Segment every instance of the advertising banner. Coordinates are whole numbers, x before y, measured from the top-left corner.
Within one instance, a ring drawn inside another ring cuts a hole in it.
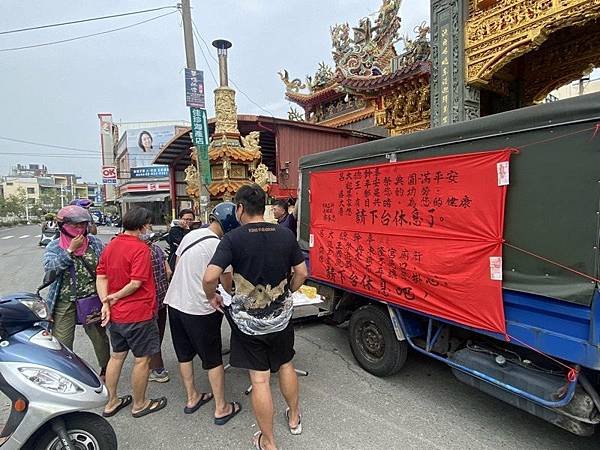
[[[192,140],[195,147],[196,147],[198,159],[201,167],[201,173],[204,184],[211,184],[210,162],[208,154],[208,127],[206,111],[204,109],[190,108],[192,131]]]
[[[502,250],[505,200],[508,181],[508,165],[511,149],[498,151],[466,154],[315,173],[311,174],[310,183],[311,226],[310,251],[311,276],[321,280],[367,296],[386,301],[475,328],[505,333],[505,322],[502,295]]]
[[[160,150],[168,141],[172,139],[175,133],[175,126],[161,126],[142,129],[129,129],[126,131],[127,137],[127,150],[130,169],[137,168],[143,168],[153,166],[153,162]]]
[[[117,168],[114,166],[103,166],[102,169],[102,176],[103,184],[117,184]]]
[[[205,98],[204,87],[203,72],[186,68],[185,71],[186,100],[186,105],[191,108],[205,109]]]
[[[168,166],[158,165],[147,167],[139,167],[130,169],[130,174],[131,178],[161,178],[168,177],[169,173]]]

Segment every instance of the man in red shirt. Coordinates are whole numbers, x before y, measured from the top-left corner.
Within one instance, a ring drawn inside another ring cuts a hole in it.
[[[146,233],[150,226],[151,215],[145,208],[136,208],[127,212],[123,218],[124,232],[111,241],[104,250],[97,267],[97,291],[103,303],[102,312],[102,326],[108,326],[113,352],[107,367],[105,382],[110,396],[102,416],[111,417],[133,401],[132,415],[137,418],[158,411],[166,406],[168,400],[164,397],[156,399],[146,399],[150,357],[160,351],[159,331],[155,315],[157,307],[151,260],[150,248],[140,239],[140,235]],[[129,350],[133,353],[135,360],[132,376],[133,399],[130,395],[119,397],[117,393],[118,382],[124,362]]]

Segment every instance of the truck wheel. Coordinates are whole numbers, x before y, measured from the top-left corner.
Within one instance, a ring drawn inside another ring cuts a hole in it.
[[[76,413],[64,417],[67,432],[74,446],[79,450],[117,450],[117,439],[114,430],[107,420],[98,415],[90,413]],[[48,424],[43,432],[31,448],[38,450],[59,450],[64,448],[58,436]]]
[[[408,347],[406,341],[398,341],[389,316],[386,311],[374,305],[367,305],[360,308],[353,313],[349,326],[349,336],[352,353],[361,367],[375,376],[382,377],[394,374],[400,370],[406,361]]]

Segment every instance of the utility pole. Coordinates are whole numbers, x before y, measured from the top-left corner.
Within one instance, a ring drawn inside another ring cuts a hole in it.
[[[183,25],[184,37],[184,41],[186,57],[187,68],[194,70],[196,70],[195,53],[194,48],[193,33],[191,17],[191,11],[190,0],[182,0],[181,6],[182,12]]]
[[[180,5],[182,13],[185,51],[186,55],[186,64],[188,69],[196,70],[195,52],[194,48],[193,31],[192,25],[190,0],[182,0]],[[196,149],[196,153],[198,180],[199,210],[201,216],[206,222],[208,219],[206,209],[210,197],[207,189],[204,184],[202,172],[202,163],[200,157],[198,146],[194,142]]]

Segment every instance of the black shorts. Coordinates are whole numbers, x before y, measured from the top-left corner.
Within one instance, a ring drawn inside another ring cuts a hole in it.
[[[223,317],[221,313],[217,311],[208,315],[190,315],[173,308],[169,306],[168,314],[172,340],[178,361],[183,363],[192,361],[197,354],[202,361],[202,367],[206,370],[210,370],[223,364],[222,357],[222,349],[221,328]]]
[[[108,327],[113,352],[118,353],[124,352],[131,350],[135,357],[153,356],[160,351],[160,339],[159,330],[156,318],[147,321],[134,323],[117,323],[111,322]]]
[[[294,346],[294,331],[291,321],[284,330],[278,332],[262,335],[247,335],[240,330],[230,318],[228,321],[231,328],[231,347],[230,364],[234,367],[252,370],[277,372],[281,366],[291,361],[295,355]]]

